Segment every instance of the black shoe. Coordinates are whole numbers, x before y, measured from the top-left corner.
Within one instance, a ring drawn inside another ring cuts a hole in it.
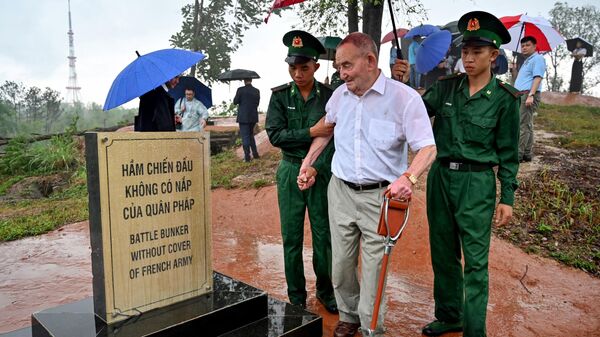
[[[317,297],[318,301],[322,304],[329,313],[336,314],[338,313],[338,310],[336,302],[334,297],[332,300],[328,301],[323,300],[323,299],[318,296]]]
[[[531,156],[527,156],[525,155],[518,161],[521,163],[526,162],[530,162],[532,161],[532,157]]]
[[[427,325],[422,329],[422,333],[427,336],[439,336],[446,333],[451,332],[462,332],[463,330],[462,322],[451,323],[447,323],[442,321],[437,320],[432,322]]]
[[[297,306],[303,309],[306,309],[306,302],[292,302],[291,304],[295,306]]]

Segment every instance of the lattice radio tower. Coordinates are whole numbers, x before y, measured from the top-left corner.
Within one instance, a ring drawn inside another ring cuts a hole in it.
[[[66,102],[71,103],[80,102],[80,91],[81,87],[78,86],[77,82],[76,65],[75,67],[76,59],[74,49],[74,42],[71,18],[70,4],[70,0],[68,0],[68,8],[69,28],[68,32],[69,42],[69,56],[67,57],[69,61],[69,76],[68,85],[66,86],[67,92]]]

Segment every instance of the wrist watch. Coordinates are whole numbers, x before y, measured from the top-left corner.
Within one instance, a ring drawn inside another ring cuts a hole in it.
[[[410,182],[414,185],[417,183],[418,179],[417,177],[409,172],[406,172],[402,174],[402,176],[406,176]]]

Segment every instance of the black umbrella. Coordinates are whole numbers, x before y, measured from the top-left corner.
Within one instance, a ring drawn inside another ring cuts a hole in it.
[[[240,69],[232,69],[234,70],[230,70],[223,73],[218,76],[218,80],[223,81],[243,80],[246,79],[257,79],[261,77],[255,72],[250,70]]]
[[[459,30],[457,26],[458,25],[458,21],[452,21],[448,23],[441,27],[441,30],[446,30],[450,31],[453,35],[459,33]]]
[[[212,105],[212,89],[200,82],[197,78],[185,76],[180,77],[178,85],[168,91],[169,94],[176,100],[177,100],[185,96],[185,90],[189,88],[193,90],[195,94],[195,98],[202,102],[202,103],[208,110]]]
[[[567,44],[567,48],[570,52],[577,48],[577,42],[581,42],[581,47],[586,49],[586,53],[585,57],[589,57],[593,56],[593,45],[587,41],[580,37],[576,37],[576,38],[566,40]]]

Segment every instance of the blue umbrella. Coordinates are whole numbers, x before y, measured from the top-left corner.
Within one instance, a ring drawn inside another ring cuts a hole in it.
[[[113,82],[106,99],[103,110],[109,110],[142,95],[164,83],[183,72],[203,59],[205,55],[199,52],[193,52],[185,50],[175,49],[163,49],[140,56],[137,52],[138,57],[120,72]]]
[[[212,106],[212,89],[202,83],[196,78],[187,76],[184,76],[180,78],[178,85],[171,89],[168,92],[176,101],[181,98],[185,96],[185,90],[189,88],[193,90],[196,98],[208,109]]]
[[[411,39],[416,36],[428,36],[432,34],[440,31],[439,27],[433,25],[425,24],[426,25],[421,25],[413,28],[403,37],[406,39]]]
[[[450,46],[452,34],[446,30],[441,30],[427,37],[422,43],[416,54],[416,68],[419,73],[427,73],[440,63],[446,55]]]

